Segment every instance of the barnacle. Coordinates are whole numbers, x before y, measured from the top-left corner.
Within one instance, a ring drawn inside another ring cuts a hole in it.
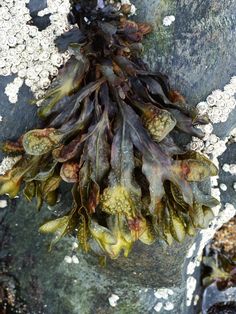
[[[181,94],[171,89],[167,77],[159,72],[151,72],[140,58],[143,37],[151,31],[151,27],[144,23],[137,23],[128,19],[130,5],[120,7],[115,4],[95,1],[73,0],[71,4],[70,20],[74,25],[68,32],[57,38],[56,43],[61,51],[70,48],[72,55],[50,87],[39,110],[39,114],[43,119],[43,128],[26,132],[16,144],[9,142],[2,146],[8,152],[21,153],[22,157],[12,170],[0,177],[0,194],[8,193],[11,197],[15,197],[19,191],[20,185],[24,185],[24,195],[29,202],[36,198],[38,210],[45,201],[51,205],[55,204],[58,190],[63,181],[73,185],[72,193],[73,199],[71,210],[61,217],[46,223],[40,228],[40,232],[56,234],[52,245],[65,235],[76,231],[79,242],[84,251],[93,250],[99,254],[116,258],[123,252],[127,257],[136,240],[149,245],[159,238],[170,244],[174,241],[183,241],[187,235],[193,236],[198,228],[206,227],[213,215],[211,210],[218,202],[209,195],[202,193],[197,184],[217,174],[217,168],[204,156],[198,153],[184,150],[175,143],[172,137],[173,130],[179,134],[183,132],[201,138],[204,133],[194,125],[207,123],[208,119],[199,115],[199,111],[188,104]]]
[[[50,14],[50,24],[47,28],[38,30],[38,27],[33,23],[28,4],[29,0],[21,0],[17,1],[9,0],[7,1],[1,1],[1,11],[0,22],[1,26],[0,37],[1,62],[0,75],[8,76],[13,74],[15,78],[6,86],[5,93],[8,97],[10,102],[15,103],[17,102],[19,90],[24,83],[30,88],[33,93],[40,94],[44,88],[50,86],[50,77],[57,75],[58,69],[67,58],[67,53],[60,55],[57,51],[56,47],[51,40],[63,32],[69,26],[66,15],[70,10],[70,5],[69,0],[47,0],[47,8],[39,12],[37,15]]]

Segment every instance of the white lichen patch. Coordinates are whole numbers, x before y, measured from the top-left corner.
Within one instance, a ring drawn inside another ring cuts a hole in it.
[[[8,204],[6,200],[0,200],[0,208],[6,208]]]
[[[170,15],[165,17],[164,17],[163,21],[163,25],[166,26],[170,26],[175,20],[175,16],[174,15]]]
[[[115,294],[112,294],[109,298],[108,300],[110,305],[110,306],[115,307],[116,307],[119,299],[119,296]]]
[[[15,103],[17,102],[19,90],[23,83],[30,87],[33,93],[39,94],[41,90],[45,89],[49,86],[51,77],[57,75],[58,69],[67,58],[68,53],[63,55],[59,53],[54,43],[54,39],[70,28],[67,19],[67,15],[70,8],[70,4],[69,0],[48,0],[46,12],[51,14],[50,19],[51,23],[46,29],[39,31],[37,27],[30,24],[31,18],[29,10],[26,5],[29,3],[29,0],[8,0],[1,3],[0,12],[0,22],[1,26],[0,35],[0,49],[1,53],[0,66],[0,75],[7,76],[13,74],[17,75],[16,79],[6,87],[5,92],[8,97],[10,102]]]
[[[0,165],[0,175],[3,175],[13,167],[21,158],[21,156],[16,156],[18,157],[7,157],[3,159]]]

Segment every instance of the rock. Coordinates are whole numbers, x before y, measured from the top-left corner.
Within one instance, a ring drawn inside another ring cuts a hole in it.
[[[28,5],[29,10],[30,10],[33,23],[33,25],[37,26],[39,30],[42,30],[46,28],[50,23],[50,18],[49,20],[50,14],[44,15],[46,16],[40,17],[38,16],[38,12],[45,9],[47,6],[47,2],[46,0],[40,1],[35,0],[31,0]]]
[[[216,286],[217,285],[213,284],[211,285],[205,289],[203,297],[203,306],[202,304],[203,310],[202,314],[212,313],[235,313],[236,309],[236,288],[232,287],[227,289],[223,291],[219,291]],[[213,309],[215,306],[216,310],[211,312],[210,309]],[[216,312],[217,308],[218,305],[218,311]]]
[[[234,186],[234,182],[236,182],[236,176],[234,175],[230,175],[230,173],[223,170],[223,166],[225,163],[229,164],[233,164],[235,163],[236,149],[236,143],[230,145],[226,152],[220,157],[220,162],[221,166],[220,171],[220,178],[219,182],[227,185],[227,192],[222,192],[223,197],[225,202],[230,203],[232,203],[236,208],[236,200]]]
[[[29,204],[21,198],[11,202],[4,224],[9,227],[9,243],[5,246],[4,251],[12,256],[9,266],[9,271],[15,275],[20,283],[21,296],[25,301],[29,309],[29,313],[61,314],[114,313],[120,314],[147,313],[195,313],[194,307],[187,308],[185,299],[186,279],[187,251],[195,240],[197,248],[200,242],[196,239],[188,239],[182,244],[174,244],[171,248],[160,242],[148,247],[138,244],[128,259],[122,258],[115,261],[108,261],[106,268],[99,267],[96,256],[84,254],[71,249],[75,240],[73,237],[63,239],[50,254],[47,250],[50,238],[38,233],[38,228],[43,221],[50,218],[55,213],[44,207],[40,213],[36,213],[34,204]],[[173,85],[185,95],[190,102],[195,103],[205,99],[208,94],[214,89],[222,88],[229,80],[233,74],[236,57],[236,44],[233,38],[236,23],[235,14],[236,4],[234,0],[225,1],[175,0],[135,0],[139,12],[138,19],[150,21],[154,26],[154,34],[147,39],[145,45],[145,57],[152,68],[167,73],[170,77]],[[4,92],[7,82],[12,81],[12,77],[0,77],[1,112],[3,120],[0,124],[0,140],[15,139],[27,130],[37,125],[38,121],[35,108],[27,104],[32,95],[26,87],[21,88],[19,96],[19,101],[15,106],[9,103]],[[55,210],[61,212],[68,209],[70,197],[63,197],[63,202],[58,205]],[[113,294],[119,297],[116,307],[110,306],[109,299]],[[163,25],[163,21],[166,16],[175,16],[167,20],[170,26]],[[79,264],[65,261],[73,261],[73,255],[77,256]]]
[[[76,249],[72,249],[76,240],[72,237],[63,239],[49,254],[48,249],[50,241],[50,236],[40,235],[38,231],[39,226],[46,220],[52,218],[54,212],[61,213],[69,206],[71,199],[70,194],[50,212],[46,206],[38,214],[35,210],[35,204],[29,204],[22,198],[18,199],[9,205],[10,211],[5,220],[5,224],[9,226],[10,236],[11,240],[6,250],[13,257],[10,264],[10,272],[16,275],[21,285],[21,298],[25,300],[29,313],[48,313],[52,314],[77,313],[143,313],[149,310],[151,314],[157,302],[162,302],[164,307],[167,302],[175,305],[176,311],[171,313],[179,313],[184,287],[180,268],[183,263],[184,257],[183,251],[186,251],[186,243],[168,247],[162,243],[147,247],[139,244],[128,259],[122,258],[115,261],[108,260],[106,268],[101,267],[96,256],[84,254]],[[116,308],[112,308],[109,303],[109,297],[113,294],[120,296]],[[159,290],[155,298],[155,290],[165,287],[171,289],[167,291]]]
[[[0,123],[0,142],[3,142],[7,140],[17,140],[20,135],[31,129],[37,125],[37,114],[34,106],[29,104],[30,100],[33,99],[33,95],[29,91],[29,90],[25,85],[20,89],[19,96],[19,101],[16,105],[9,102],[7,97],[4,92],[6,85],[14,80],[14,76],[2,77],[0,75],[0,113],[2,120]],[[2,159],[4,155],[0,151],[0,159]]]
[[[236,57],[236,42],[233,40],[236,27],[236,18],[234,13],[236,9],[236,4],[234,0],[225,1],[207,0],[203,2],[192,0],[151,0],[136,0],[135,4],[142,10],[138,10],[138,19],[150,22],[154,27],[155,32],[146,40],[145,49],[145,55],[148,62],[153,69],[157,69],[167,74],[171,79],[172,84],[184,94],[190,102],[196,103],[206,98],[212,90],[223,88],[235,73]],[[163,25],[163,21],[166,16],[174,16],[175,20],[168,26]]]

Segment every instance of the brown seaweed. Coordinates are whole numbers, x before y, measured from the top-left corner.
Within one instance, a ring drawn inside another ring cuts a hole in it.
[[[195,127],[196,122],[208,120],[198,117],[196,110],[186,102],[183,96],[171,89],[167,77],[159,72],[150,72],[140,58],[142,39],[152,30],[149,25],[132,21],[127,18],[128,7],[122,7],[123,14],[117,11],[114,6],[97,7],[90,1],[72,1],[72,12],[70,16],[74,23],[74,27],[56,40],[59,50],[64,51],[69,48],[73,54],[61,70],[46,93],[39,111],[39,116],[44,119],[44,128],[27,132],[16,144],[9,142],[5,144],[5,151],[12,153],[23,152],[21,160],[8,172],[0,178],[0,193],[15,197],[19,192],[20,186],[24,184],[24,195],[29,202],[36,197],[38,210],[45,201],[51,205],[55,204],[58,190],[63,181],[73,185],[73,202],[70,210],[65,216],[47,222],[39,228],[41,232],[56,234],[52,244],[56,243],[63,236],[77,230],[78,239],[81,246],[86,252],[93,249],[100,254],[116,258],[123,252],[127,257],[135,241],[139,240],[146,244],[152,244],[156,239],[161,238],[170,244],[174,240],[183,241],[186,235],[193,235],[196,228],[207,227],[212,207],[218,202],[208,195],[204,195],[196,186],[196,182],[201,182],[217,174],[217,169],[205,156],[192,152],[185,152],[177,146],[172,138],[172,131],[185,132],[202,138],[202,132]]]

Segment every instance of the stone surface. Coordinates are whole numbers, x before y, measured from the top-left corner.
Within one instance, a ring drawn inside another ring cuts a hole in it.
[[[220,178],[219,182],[227,185],[227,191],[222,193],[224,201],[229,203],[231,202],[235,207],[236,205],[236,194],[234,188],[234,182],[236,182],[236,176],[234,175],[229,175],[229,173],[224,171],[222,168],[225,163],[229,164],[233,164],[235,163],[236,149],[236,143],[230,145],[227,151],[221,156],[220,161],[221,168],[220,171]]]
[[[181,245],[177,244],[170,248],[162,243],[158,243],[149,248],[139,244],[127,260],[122,258],[116,261],[108,261],[107,268],[101,268],[98,264],[97,258],[93,256],[85,256],[80,252],[72,251],[73,238],[64,238],[52,252],[48,253],[47,249],[50,238],[40,235],[37,230],[40,224],[47,218],[52,216],[53,212],[44,207],[40,213],[35,212],[34,206],[21,199],[12,200],[8,209],[0,209],[4,221],[1,226],[3,231],[8,227],[8,240],[2,251],[2,256],[9,256],[8,263],[9,271],[15,275],[20,284],[21,295],[28,307],[28,313],[62,314],[119,313],[123,314],[144,313],[155,313],[160,309],[160,313],[194,313],[194,309],[185,307],[186,267],[186,253],[193,241],[189,239]],[[170,77],[175,87],[183,92],[191,102],[196,103],[204,99],[214,89],[223,87],[235,72],[236,43],[233,39],[233,34],[236,26],[235,15],[236,4],[235,0],[221,1],[209,0],[205,1],[195,0],[136,0],[140,15],[136,18],[148,20],[154,25],[155,33],[146,40],[145,49],[145,56],[151,67],[167,73]],[[0,141],[7,139],[14,139],[25,131],[38,124],[35,108],[27,104],[32,97],[26,86],[20,90],[19,101],[15,106],[9,103],[4,93],[5,86],[12,79],[8,77],[0,77],[0,115],[4,118],[0,125]],[[234,147],[222,156],[221,164],[233,159]],[[77,255],[80,264],[69,264],[65,262],[64,257]],[[169,304],[166,299],[166,291],[155,295],[155,290],[160,288],[169,288],[173,290],[173,295],[167,295]],[[69,196],[64,198],[64,202],[58,205],[57,212],[68,209]],[[163,18],[174,15],[175,19],[170,26],[163,26]],[[115,308],[110,305],[109,299],[114,294],[120,297]],[[225,201],[231,200],[234,192],[230,190],[223,195]],[[222,183],[228,180],[227,174],[222,173]],[[224,137],[235,122],[234,117],[231,123],[231,127],[226,130]],[[173,302],[175,309],[169,310]]]
[[[0,115],[2,116],[2,120],[0,123],[0,143],[8,139],[15,140],[22,134],[33,127],[34,127],[38,124],[36,109],[35,111],[35,106],[29,105],[30,101],[33,97],[33,94],[30,93],[28,88],[24,85],[20,90],[19,95],[19,102],[15,105],[9,102],[7,97],[4,92],[6,85],[13,81],[14,77],[12,75],[7,77],[0,77]],[[0,151],[0,159],[2,159],[3,155]]]
[[[210,312],[207,311],[216,304],[221,304],[222,308],[223,307],[222,311],[219,312],[223,313],[234,313],[236,309],[236,301],[235,303],[236,297],[236,288],[234,287],[229,288],[223,291],[219,291],[215,285],[216,284],[212,284],[205,290],[204,295],[203,310],[202,314],[206,314]],[[231,308],[233,308],[233,311],[230,311]]]
[[[121,259],[116,261],[108,261],[107,267],[103,268],[99,266],[97,257],[83,254],[72,249],[74,238],[65,238],[49,254],[48,247],[51,236],[39,235],[38,228],[45,219],[52,217],[52,213],[47,208],[43,208],[41,213],[36,213],[34,205],[29,205],[23,199],[18,199],[16,209],[14,202],[8,208],[9,212],[5,220],[5,224],[10,226],[11,241],[7,253],[12,256],[9,272],[17,274],[17,278],[21,284],[21,296],[25,301],[30,313],[70,314],[79,313],[83,314],[90,313],[153,313],[153,308],[158,301],[154,294],[154,288],[167,287],[173,288],[174,294],[171,298],[175,304],[180,304],[182,295],[179,290],[181,285],[181,274],[178,267],[176,267],[177,256],[182,255],[183,247],[178,246],[173,249],[168,249],[159,247],[143,250],[135,250],[128,260]],[[113,293],[120,297],[116,308],[110,307],[108,299]],[[65,256],[74,256],[78,256],[79,264],[70,264],[65,261]],[[68,206],[66,201],[57,206],[57,212]],[[166,265],[161,264],[164,252]],[[174,261],[172,255],[176,256]]]
[[[155,31],[154,35],[150,36],[145,45],[145,55],[150,64],[153,69],[157,69],[169,75],[174,86],[181,90],[190,101],[197,102],[201,99],[205,99],[211,90],[222,88],[229,81],[232,75],[235,75],[236,59],[235,57],[236,45],[234,38],[236,27],[236,17],[234,13],[236,9],[236,2],[232,0],[221,1],[213,0],[200,1],[192,0],[136,0],[135,3],[142,9],[138,11],[140,19],[148,21],[154,26]],[[174,15],[175,21],[169,26],[164,26],[163,21],[164,17]]]

